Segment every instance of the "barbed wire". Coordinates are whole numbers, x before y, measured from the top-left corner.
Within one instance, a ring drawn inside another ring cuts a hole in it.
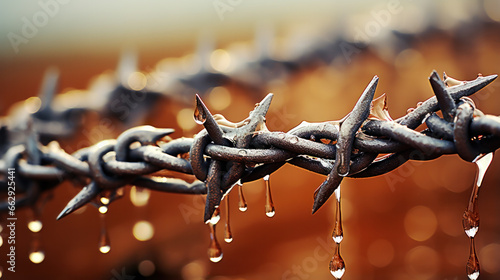
[[[235,123],[227,120],[221,115],[213,115],[203,102],[200,96],[196,95],[195,121],[205,127],[193,138],[170,139],[169,135],[175,130],[142,125],[126,130],[115,140],[105,140],[70,154],[66,152],[54,141],[44,145],[40,143],[32,123],[25,143],[7,147],[0,161],[0,165],[3,175],[0,184],[2,191],[7,189],[8,170],[19,170],[15,180],[18,193],[24,195],[16,200],[16,207],[33,205],[44,191],[52,189],[67,180],[84,187],[67,205],[59,215],[59,219],[102,196],[108,197],[111,202],[118,197],[117,190],[128,184],[164,192],[207,195],[204,219],[205,223],[209,220],[225,195],[234,184],[249,182],[271,174],[287,163],[328,176],[315,192],[313,214],[323,205],[345,177],[360,178],[376,176],[387,173],[410,160],[430,160],[445,154],[458,154],[463,160],[472,161],[481,154],[492,152],[500,147],[500,118],[482,113],[467,96],[472,95],[496,79],[497,75],[479,76],[473,81],[457,81],[445,75],[442,81],[434,70],[429,79],[435,95],[422,103],[402,117],[393,121],[388,113],[385,95],[373,100],[379,77],[373,78],[350,113],[340,120],[315,123],[304,122],[287,132],[272,132],[267,129],[265,116],[270,106],[273,95],[269,94],[258,104],[245,120]],[[192,175],[192,180],[164,176],[165,170]],[[0,212],[8,211],[9,203],[5,201],[0,204]],[[425,129],[416,131],[421,124],[427,124]],[[8,130],[3,127],[2,133],[7,134]]]

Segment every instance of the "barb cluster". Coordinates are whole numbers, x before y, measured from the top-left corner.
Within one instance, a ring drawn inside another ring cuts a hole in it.
[[[259,179],[274,172],[287,163],[328,176],[315,193],[313,213],[323,205],[339,185],[344,177],[362,178],[385,174],[409,160],[430,160],[445,154],[457,154],[466,161],[473,161],[478,155],[496,150],[500,145],[500,117],[482,114],[468,97],[492,82],[498,75],[479,76],[473,81],[460,82],[445,76],[443,82],[434,71],[429,79],[435,95],[401,118],[392,120],[387,110],[385,95],[373,100],[378,80],[376,76],[370,82],[351,112],[341,120],[316,123],[304,122],[287,132],[270,132],[265,125],[265,116],[272,101],[272,94],[267,95],[243,121],[236,123],[230,122],[220,115],[212,115],[200,97],[196,95],[195,121],[205,127],[195,138],[182,138],[171,140],[168,136],[174,130],[155,128],[151,126],[138,126],[125,131],[115,140],[105,140],[71,154],[66,153],[54,140],[47,145],[40,144],[35,133],[30,134],[25,143],[8,147],[0,160],[1,171],[17,168],[19,176],[15,177],[18,190],[25,195],[16,202],[17,207],[32,205],[44,191],[54,188],[67,179],[84,188],[69,202],[57,219],[66,216],[87,203],[99,201],[99,197],[106,196],[111,201],[119,197],[117,190],[126,185],[134,185],[158,191],[191,194],[207,194],[204,222],[208,221],[226,193],[239,181],[243,183]],[[167,171],[195,175],[190,181],[172,177],[172,173]],[[4,201],[0,206],[0,211],[6,211],[9,205]],[[5,178],[0,183],[1,189],[7,189]],[[420,131],[414,130],[424,123],[427,127]]]

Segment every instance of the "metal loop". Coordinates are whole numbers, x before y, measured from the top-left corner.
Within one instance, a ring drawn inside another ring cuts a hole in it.
[[[469,127],[471,122],[473,118],[474,106],[467,100],[458,106],[456,115],[454,123],[454,141],[457,151],[459,155],[463,160],[471,162],[479,155],[479,151],[473,146],[469,132]]]
[[[104,168],[104,163],[103,156],[109,152],[114,150],[116,140],[104,140],[94,145],[88,159],[89,166],[91,171],[92,178],[100,187],[105,188],[115,188],[125,184],[127,180],[118,178],[107,174]]]

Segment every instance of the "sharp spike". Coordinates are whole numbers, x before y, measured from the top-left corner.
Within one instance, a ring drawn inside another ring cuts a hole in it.
[[[210,112],[198,94],[196,94],[196,108],[194,113],[194,117],[195,121],[199,124],[203,124],[203,125],[207,131],[214,143],[221,145],[224,143],[223,132]]]
[[[329,198],[339,186],[342,181],[343,177],[333,170],[332,171],[328,176],[326,180],[322,183],[315,193],[315,195],[312,213],[313,214],[322,206],[324,205]]]
[[[220,170],[221,166],[221,162],[217,160],[213,160],[210,165],[209,169],[206,183],[207,189],[207,195],[205,209],[204,218],[204,222],[207,223],[212,217],[215,210],[220,204],[222,197],[222,193],[220,184],[221,182]]]
[[[456,107],[455,102],[451,96],[448,92],[444,83],[439,77],[436,71],[433,71],[429,79],[431,86],[438,101],[438,104],[443,114],[444,119],[449,122],[452,122],[454,117],[456,113]]]
[[[366,88],[349,115],[345,118],[340,127],[340,131],[336,146],[337,147],[336,156],[336,161],[339,161],[338,166],[333,172],[337,172],[342,176],[346,176],[349,174],[350,162],[350,158],[354,136],[363,123],[368,117],[370,113],[371,104],[379,80],[378,76],[374,76],[374,77]]]
[[[74,198],[70,200],[66,206],[61,212],[56,219],[59,220],[64,217],[70,214],[81,207],[88,203],[98,195],[100,191],[100,189],[95,182],[91,182],[91,183],[83,188]]]

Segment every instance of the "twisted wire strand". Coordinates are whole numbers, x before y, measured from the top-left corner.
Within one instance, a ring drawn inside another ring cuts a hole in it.
[[[434,71],[429,79],[435,95],[401,118],[393,120],[389,116],[384,96],[373,101],[378,79],[377,75],[373,78],[350,113],[340,120],[317,123],[304,122],[287,132],[270,132],[265,125],[265,116],[271,104],[272,94],[267,95],[255,108],[244,121],[237,123],[230,122],[220,115],[212,115],[200,97],[196,95],[195,121],[205,127],[193,138],[179,138],[166,142],[160,141],[175,131],[147,126],[134,127],[124,132],[115,140],[105,140],[70,154],[66,152],[54,141],[46,145],[40,143],[34,130],[23,144],[10,146],[0,159],[0,169],[4,172],[0,182],[1,190],[7,189],[7,169],[14,168],[19,171],[15,179],[18,192],[24,195],[16,201],[16,208],[34,204],[43,192],[54,188],[67,180],[84,187],[67,205],[59,215],[58,220],[101,196],[110,196],[111,200],[119,197],[113,193],[127,184],[159,191],[188,194],[207,194],[204,220],[208,221],[224,196],[238,180],[242,183],[259,179],[274,172],[287,163],[327,176],[326,180],[316,189],[313,207],[313,214],[324,204],[345,177],[362,178],[380,175],[391,171],[410,160],[431,160],[446,154],[457,154],[466,161],[473,161],[479,154],[492,152],[500,147],[500,117],[482,114],[468,97],[495,80],[497,75],[481,76],[454,86],[447,86]],[[172,173],[165,176],[166,170],[191,175],[192,180],[171,177]],[[0,203],[0,212],[8,211],[9,204],[5,201]],[[421,131],[414,130],[423,122],[428,127]],[[443,118],[437,115],[440,110]]]

